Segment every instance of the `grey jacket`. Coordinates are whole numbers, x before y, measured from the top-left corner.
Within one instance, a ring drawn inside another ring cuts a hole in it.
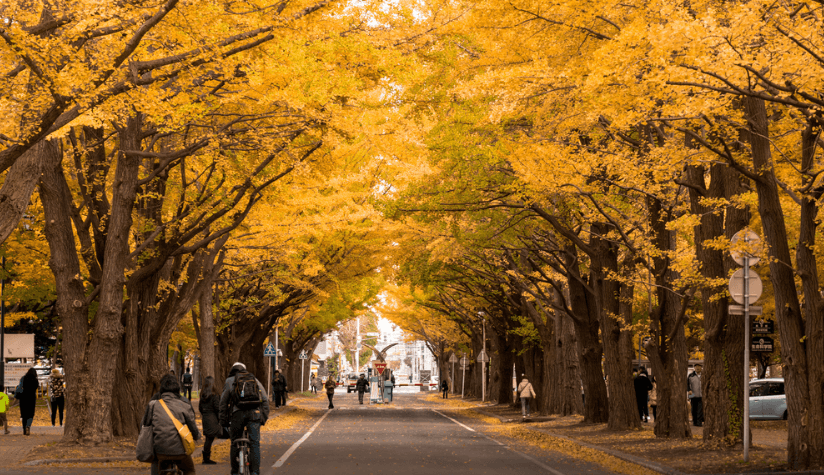
[[[688,380],[688,390],[692,392],[691,398],[702,398],[701,385],[701,376],[695,372],[694,372],[689,375]]]
[[[153,443],[156,454],[167,455],[185,455],[183,444],[174,423],[158,400],[153,400],[148,404],[142,425],[151,425],[153,429]],[[200,440],[200,433],[197,426],[194,411],[188,400],[171,393],[162,393],[161,398],[178,421],[188,426],[195,440]]]
[[[226,379],[223,392],[220,399],[219,412],[219,418],[221,425],[225,427],[229,425],[230,416],[236,412],[243,410],[231,405],[230,397],[234,386],[235,374]],[[261,404],[259,409],[261,417],[260,422],[263,426],[268,419],[270,410],[269,405],[269,399],[266,390],[259,380],[256,379],[261,397]],[[229,411],[230,405],[232,410]]]

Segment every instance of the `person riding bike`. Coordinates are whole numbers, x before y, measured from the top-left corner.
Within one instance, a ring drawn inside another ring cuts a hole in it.
[[[199,440],[200,436],[193,409],[189,401],[180,395],[180,385],[175,375],[167,374],[160,381],[160,390],[152,399],[147,406],[142,422],[143,426],[152,426],[154,452],[156,457],[151,466],[151,475],[158,475],[161,462],[176,462],[184,475],[195,475],[196,471],[191,455],[187,455],[180,435],[168,412],[182,424],[188,426],[194,440]],[[165,405],[169,412],[161,405],[161,400]]]
[[[231,473],[238,474],[240,470],[238,459],[238,447],[234,442],[243,436],[244,429],[248,430],[249,448],[249,467],[251,475],[260,475],[260,427],[264,425],[268,419],[270,410],[268,397],[264,387],[252,374],[246,371],[246,366],[240,363],[235,363],[225,384],[223,393],[220,400],[220,422],[223,427],[230,427],[230,437],[232,442],[230,451]]]

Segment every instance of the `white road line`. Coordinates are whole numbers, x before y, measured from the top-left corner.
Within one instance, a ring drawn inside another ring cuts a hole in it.
[[[475,430],[471,428],[444,414],[438,411],[433,409],[432,411],[450,420],[460,426],[470,431],[475,432],[477,432]]]
[[[273,468],[277,468],[282,466],[285,462],[291,455],[313,432],[328,415],[332,411],[329,408],[326,413],[314,424],[304,436],[290,447],[287,451],[273,466]]]
[[[540,461],[530,456],[512,448],[512,447],[505,444],[484,434],[479,434],[487,439],[499,445],[504,447],[539,466],[550,473],[557,475],[565,475],[563,473],[553,469]],[[462,427],[470,431],[478,433],[475,430],[440,412],[433,409],[432,411],[448,419]]]

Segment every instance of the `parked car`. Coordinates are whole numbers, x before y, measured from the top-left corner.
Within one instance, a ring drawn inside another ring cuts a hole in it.
[[[759,420],[774,420],[787,419],[787,408],[784,381],[783,378],[768,378],[764,379],[758,379],[750,381],[749,388],[749,409],[750,419]]]

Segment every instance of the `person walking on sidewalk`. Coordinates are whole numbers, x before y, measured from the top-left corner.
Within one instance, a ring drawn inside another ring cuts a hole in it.
[[[641,368],[634,380],[635,397],[640,418],[642,422],[649,422],[648,402],[649,398],[649,393],[653,388],[648,376],[646,368]]]
[[[228,438],[219,422],[220,396],[216,392],[214,379],[211,375],[205,379],[203,388],[200,394],[199,405],[199,411],[201,415],[205,441],[202,452],[203,456],[202,464],[207,465],[215,464],[218,462],[211,460],[211,450],[213,442],[216,438]]]
[[[230,448],[231,473],[235,474],[239,473],[238,446],[235,441],[244,435],[244,430],[248,431],[249,463],[249,470],[251,474],[260,474],[261,453],[260,446],[261,437],[260,430],[266,423],[269,417],[269,399],[266,393],[266,389],[254,375],[246,371],[244,366],[244,370],[236,372],[234,376],[228,379],[219,403],[219,420],[222,427],[230,426],[230,437],[232,442]]]
[[[10,399],[4,391],[4,387],[0,387],[0,425],[3,425],[4,434],[9,434],[10,432],[8,429],[7,411],[10,406]]]
[[[57,368],[52,370],[49,380],[49,386],[51,409],[51,420],[52,426],[55,426],[56,418],[59,411],[59,425],[63,426],[63,419],[65,403],[64,390],[65,392],[65,385],[63,376]]]
[[[363,403],[363,398],[368,386],[368,382],[365,378],[365,374],[361,374],[358,380],[356,383],[355,388],[358,394],[359,403],[362,405]]]
[[[689,391],[688,396],[690,400],[693,425],[700,428],[703,424],[703,409],[701,379],[702,365],[695,365],[693,372],[688,377],[688,387]]]
[[[19,397],[15,396],[18,400],[20,405],[21,420],[23,428],[24,435],[29,435],[34,418],[37,398],[37,392],[39,388],[39,383],[36,371],[32,366],[22,378],[22,392]]]
[[[440,384],[440,389],[442,392],[442,398],[447,400],[448,396],[449,386],[447,380],[443,379]]]
[[[522,374],[522,380],[519,385],[517,389],[518,394],[521,400],[522,406],[522,413],[524,418],[529,417],[531,413],[530,405],[532,398],[536,397],[536,394],[532,385],[525,376],[526,375]]]
[[[195,417],[194,411],[189,401],[180,395],[180,385],[178,380],[173,374],[167,374],[161,378],[159,391],[147,405],[142,422],[142,426],[152,426],[152,436],[155,458],[151,466],[151,475],[158,475],[161,462],[172,461],[176,462],[184,475],[195,475],[195,467],[191,455],[188,456],[172,416],[180,423],[188,427],[195,441],[199,440],[200,436]]]
[[[317,394],[317,389],[316,385],[317,379],[316,375],[314,373],[311,375],[310,384],[310,390],[312,394]]]
[[[286,401],[287,383],[284,376],[276,369],[272,380],[272,388],[274,397],[275,409],[286,405]]]
[[[657,383],[654,375],[651,379],[652,389],[649,394],[649,404],[652,410],[653,420],[657,420]]]
[[[324,386],[326,390],[327,398],[328,396],[329,404],[328,409],[334,409],[333,402],[334,393],[336,386],[336,384],[331,375],[327,380]]]
[[[190,366],[186,366],[186,372],[182,375],[181,384],[183,391],[183,395],[191,401],[191,397],[193,385],[193,377],[190,371]]]

